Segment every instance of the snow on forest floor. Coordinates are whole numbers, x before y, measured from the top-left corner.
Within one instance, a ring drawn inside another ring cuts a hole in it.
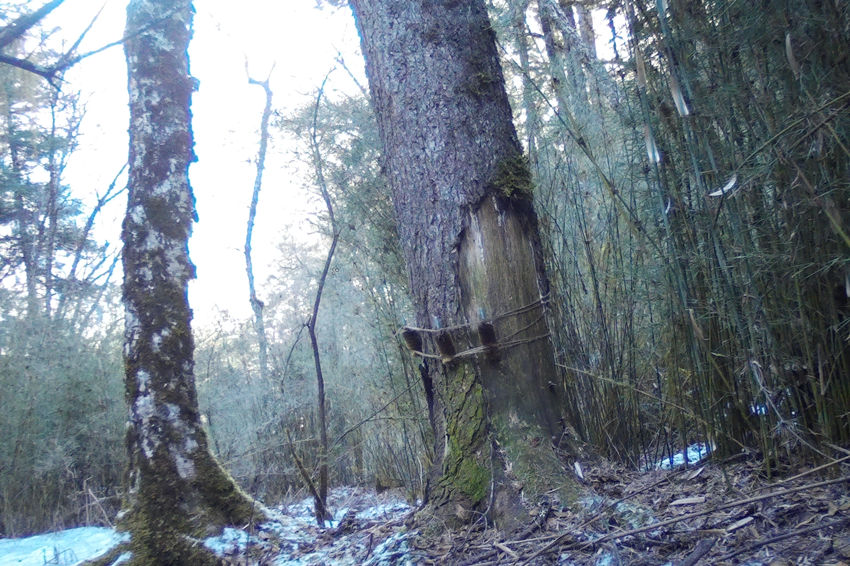
[[[679,467],[638,472],[603,461],[581,463],[586,486],[591,493],[578,508],[565,509],[555,502],[540,502],[519,532],[503,533],[479,523],[460,530],[431,529],[427,537],[409,527],[412,508],[397,495],[356,488],[337,488],[328,497],[336,519],[323,529],[315,526],[311,499],[273,509],[274,519],[249,534],[232,528],[204,542],[228,564],[275,566],[346,565],[391,566],[412,565],[477,566],[516,564],[573,566],[739,564],[750,566],[789,566],[793,564],[850,565],[850,454],[808,471],[792,460],[771,462],[771,477],[765,477],[765,464],[752,453],[741,453],[736,459]],[[0,540],[0,566],[71,566],[101,554],[119,542],[119,535],[110,529],[89,527],[16,540]]]
[[[328,503],[334,511],[334,520],[323,530],[316,526],[311,498],[271,510],[275,520],[263,525],[252,534],[229,528],[220,536],[205,540],[204,544],[224,558],[240,564],[267,564],[277,566],[338,565],[356,565],[386,566],[405,563],[405,557],[408,553],[407,540],[414,532],[403,529],[402,523],[412,509],[402,498],[389,492],[380,495],[368,490],[346,487],[332,490]],[[104,554],[127,537],[106,527],[82,527],[20,539],[0,539],[0,566],[74,566]],[[120,564],[121,558],[113,564]]]
[[[43,534],[21,539],[0,539],[0,566],[40,566],[49,565],[70,566],[103,554],[127,537],[115,533],[113,529],[101,527],[81,527],[58,532]]]
[[[335,517],[325,528],[317,527],[313,513],[313,499],[307,498],[297,503],[272,510],[272,521],[261,525],[254,534],[228,528],[221,536],[207,539],[204,544],[221,557],[232,558],[233,564],[240,564],[247,556],[249,564],[265,564],[277,566],[350,565],[387,566],[406,563],[409,552],[407,541],[415,533],[404,528],[403,523],[413,510],[405,500],[389,491],[381,494],[360,488],[343,487],[332,489],[327,502]]]

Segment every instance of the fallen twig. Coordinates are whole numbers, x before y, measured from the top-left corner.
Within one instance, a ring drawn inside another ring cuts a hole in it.
[[[772,498],[807,490],[850,481],[850,476],[843,477],[772,492],[758,496],[737,500],[700,511],[680,516],[641,527],[625,531],[610,533],[592,541],[571,545],[571,548],[580,549],[588,549],[599,545],[603,543],[612,541],[654,530],[691,519],[707,515],[718,511],[761,501]],[[586,520],[581,526],[559,536],[552,542],[530,556],[521,564],[526,564],[534,558],[554,548],[580,528],[588,524]]]
[[[717,539],[710,538],[700,540],[700,541],[692,552],[680,562],[677,563],[676,566],[695,566],[702,557],[709,552],[716,542]]]
[[[528,564],[530,561],[556,547],[575,532],[592,523],[602,516],[605,510],[612,508],[623,502],[670,480],[671,476],[668,475],[643,489],[606,504],[602,509],[591,517],[569,531],[560,535],[555,536],[554,540],[532,554],[518,565],[522,566]]]
[[[320,497],[319,492],[309,473],[306,469],[303,463],[295,451],[295,447],[288,429],[287,428],[286,433],[291,453],[298,469],[300,473],[315,501],[320,503],[319,504],[321,511],[317,510],[317,521],[322,521],[323,523],[324,517],[320,520],[318,516],[326,514],[327,510],[326,502]]]
[[[758,541],[742,549],[737,550],[724,555],[717,558],[718,561],[724,561],[748,552],[751,552],[763,546],[815,531],[822,529],[833,527],[840,526],[850,521],[850,517],[844,517],[827,524],[815,525],[801,529],[797,529],[772,537]]]

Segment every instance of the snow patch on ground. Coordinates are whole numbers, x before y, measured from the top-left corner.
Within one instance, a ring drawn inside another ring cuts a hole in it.
[[[275,548],[273,564],[277,566],[307,566],[333,564],[337,566],[367,565],[372,566],[393,566],[413,563],[407,541],[414,534],[397,525],[392,529],[381,528],[387,523],[403,517],[413,509],[400,497],[389,494],[378,495],[373,492],[357,488],[344,487],[332,490],[328,499],[329,506],[333,511],[333,518],[323,529],[316,526],[312,497],[270,511],[272,520],[261,525],[252,533],[228,528],[219,536],[206,539],[203,543],[221,557],[261,553],[267,557],[269,548]],[[356,525],[353,529],[340,531],[341,524],[350,512]]]
[[[686,450],[676,453],[673,457],[671,463],[671,458],[666,458],[656,463],[655,469],[670,469],[686,465],[685,454],[687,454],[687,464],[693,464],[707,457],[713,448],[710,449],[708,443],[697,443],[688,446]]]
[[[247,532],[233,528],[225,528],[222,534],[216,537],[211,537],[204,540],[204,545],[213,552],[220,556],[232,555],[247,547],[252,542],[251,537]]]
[[[293,504],[269,511],[272,520],[257,527],[250,532],[227,527],[219,536],[204,539],[204,545],[220,557],[261,557],[257,562],[279,566],[307,566],[333,564],[337,566],[398,566],[416,563],[407,541],[416,533],[404,528],[400,521],[413,509],[401,497],[389,493],[379,494],[359,488],[344,487],[332,490],[328,499],[329,507],[334,510],[334,519],[323,529],[315,524],[312,498],[306,498]],[[105,553],[129,537],[111,529],[99,527],[85,527],[20,539],[0,539],[0,566],[75,566]],[[123,553],[112,565],[117,566],[130,560],[130,553]]]
[[[109,528],[97,527],[82,527],[64,531],[44,534],[22,539],[0,539],[0,566],[42,566],[46,565],[73,566],[100,556],[128,538],[126,534],[120,534]]]

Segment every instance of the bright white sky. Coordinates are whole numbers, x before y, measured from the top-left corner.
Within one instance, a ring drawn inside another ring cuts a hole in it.
[[[243,251],[247,216],[254,181],[260,119],[265,100],[262,88],[248,84],[245,66],[246,59],[253,77],[264,80],[275,63],[271,80],[275,108],[284,115],[311,102],[326,73],[333,67],[339,51],[343,53],[347,64],[355,73],[363,74],[357,32],[349,9],[316,8],[315,0],[196,0],[195,34],[190,49],[191,72],[200,82],[200,90],[194,95],[192,111],[198,161],[189,169],[200,218],[189,246],[198,271],[198,279],[190,286],[190,298],[198,328],[214,323],[218,307],[241,317],[250,315]],[[65,177],[77,197],[93,203],[96,193],[102,194],[127,158],[127,107],[126,70],[121,46],[86,59],[67,74],[68,88],[81,90],[88,105],[79,150],[73,157]],[[292,163],[291,145],[283,141],[270,148],[253,239],[255,275],[261,299],[273,291],[263,287],[280,240],[299,237],[310,229],[302,222],[317,208],[313,190]],[[103,4],[103,12],[81,47],[83,53],[120,38],[123,32],[127,0],[73,0],[66,0],[44,23],[61,28],[66,41],[73,41]],[[98,237],[117,242],[126,199],[119,198],[112,210],[102,216]],[[329,88],[352,89],[344,72],[337,72]]]
[[[315,0],[196,0],[195,32],[190,49],[191,72],[200,82],[200,90],[193,96],[193,121],[198,161],[189,168],[199,216],[190,245],[191,256],[198,269],[198,278],[190,285],[190,301],[195,313],[196,328],[215,323],[219,308],[241,318],[250,316],[243,250],[248,209],[253,188],[260,120],[264,102],[262,87],[248,84],[245,66],[246,59],[253,78],[264,79],[275,64],[271,80],[275,107],[283,115],[312,103],[318,86],[342,52],[348,67],[366,84],[355,25],[349,9],[317,8]],[[87,107],[79,148],[72,158],[65,178],[75,196],[93,204],[96,194],[102,194],[127,158],[127,106],[126,73],[123,50],[119,46],[84,60],[66,75],[69,89],[82,91]],[[261,300],[274,291],[264,286],[279,243],[285,239],[303,239],[311,230],[306,221],[320,206],[302,166],[292,163],[292,141],[280,140],[270,147],[253,239],[255,278]],[[67,0],[45,20],[45,26],[61,28],[59,35],[71,44],[103,5],[103,11],[81,46],[82,53],[119,39],[123,33],[127,0]],[[121,198],[101,217],[97,236],[117,244],[126,200]],[[326,88],[356,92],[345,72],[337,71]],[[597,20],[598,50],[608,52],[604,21]]]

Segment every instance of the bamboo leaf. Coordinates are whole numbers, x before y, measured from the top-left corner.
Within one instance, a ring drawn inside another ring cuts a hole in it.
[[[672,72],[669,79],[669,85],[675,106],[680,116],[688,116],[690,113],[681,91],[678,81]]]
[[[795,78],[799,80],[800,74],[800,67],[798,63],[794,54],[792,44],[790,31],[785,35],[785,46],[786,56],[790,67]]]
[[[674,501],[669,504],[671,506],[677,506],[686,505],[701,504],[706,501],[706,496],[692,496],[678,499]]]
[[[735,186],[737,182],[737,176],[738,175],[734,174],[725,185],[721,188],[712,192],[708,196],[712,197],[716,197],[721,196],[727,193],[732,190]]]
[[[581,466],[580,465],[578,461],[574,462],[574,470],[577,477],[583,481],[585,479],[583,473]]]
[[[645,125],[645,137],[647,152],[648,157],[650,162],[655,163],[659,163],[661,160],[661,156],[659,151],[656,145],[654,138],[650,129],[648,125]]]
[[[748,516],[734,523],[726,528],[726,533],[730,533],[743,527],[754,521],[753,516]]]

